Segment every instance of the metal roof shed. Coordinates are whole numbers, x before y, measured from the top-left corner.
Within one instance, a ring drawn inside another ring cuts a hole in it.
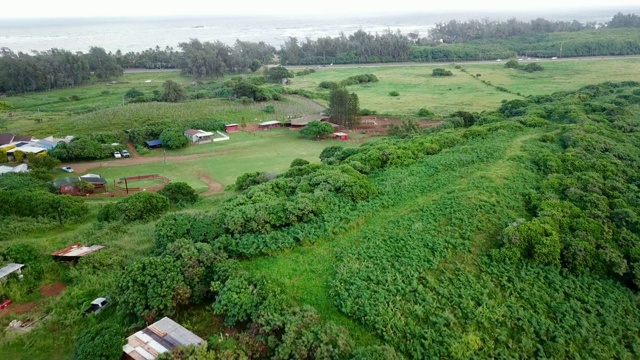
[[[20,273],[22,268],[25,266],[24,264],[10,263],[5,266],[1,268],[0,269],[0,279],[2,279],[10,275],[10,274],[15,272]]]
[[[183,345],[198,345],[205,341],[168,317],[165,317],[146,328],[135,333],[127,338],[127,344],[123,346],[123,350],[125,359],[144,360],[153,360],[160,354],[166,352]]]
[[[162,141],[159,139],[155,139],[157,140],[152,140],[146,141],[146,143],[147,147],[151,149],[154,148],[161,148],[163,145]]]
[[[105,246],[99,245],[95,245],[91,246],[81,245],[79,243],[75,243],[70,246],[55,252],[51,255],[57,260],[68,261],[72,261],[77,260],[82,257],[91,253],[96,252],[106,247]]]

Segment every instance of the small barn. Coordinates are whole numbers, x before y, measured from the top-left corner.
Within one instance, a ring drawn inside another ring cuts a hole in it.
[[[169,351],[180,346],[192,345],[196,346],[201,344],[204,340],[166,316],[160,320],[137,332],[127,338],[127,342],[123,347],[123,359],[132,360],[151,360],[155,359],[161,354]]]
[[[264,122],[263,122],[259,124],[259,129],[262,130],[267,130],[277,128],[279,128],[283,125],[277,120],[272,120]]]
[[[101,245],[94,245],[90,246],[84,245],[80,245],[79,243],[75,243],[51,254],[55,261],[56,260],[61,261],[77,261],[81,257],[85,256],[91,253],[99,251],[106,247]]]
[[[234,123],[235,124],[226,124],[225,127],[227,133],[239,132],[239,125]]]
[[[333,134],[335,138],[336,138],[340,140],[348,140],[348,134],[343,132],[337,132]]]
[[[292,128],[302,128],[312,121],[323,121],[321,122],[327,121],[331,118],[323,114],[319,114],[321,115],[309,115],[302,117],[294,119],[291,119],[288,123],[288,125]]]
[[[104,190],[106,189],[107,181],[105,178],[97,174],[87,174],[80,176],[79,180],[84,181],[90,183],[93,185],[95,190]]]
[[[161,140],[159,139],[155,139],[157,140],[150,140],[145,142],[147,147],[150,149],[162,148],[163,146],[163,144]]]
[[[214,133],[201,130],[191,129],[189,129],[184,131],[184,135],[194,144],[198,144],[209,143],[213,141],[212,137],[214,136]]]

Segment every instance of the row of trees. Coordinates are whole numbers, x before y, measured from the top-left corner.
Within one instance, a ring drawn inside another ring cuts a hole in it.
[[[87,54],[72,52],[55,48],[47,51],[30,54],[20,52],[16,54],[4,46],[0,51],[0,93],[22,93],[32,91],[40,91],[85,84],[90,80],[93,75],[99,79],[108,79],[122,75],[123,70],[116,62],[114,58],[103,49],[98,47],[91,47]]]

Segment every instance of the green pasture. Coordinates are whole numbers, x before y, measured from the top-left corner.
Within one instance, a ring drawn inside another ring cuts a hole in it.
[[[206,175],[226,186],[234,183],[238,176],[247,172],[253,172],[260,171],[278,173],[285,171],[295,158],[302,158],[312,162],[319,162],[319,155],[325,147],[334,145],[349,146],[354,146],[354,143],[331,139],[316,141],[301,138],[297,132],[285,130],[270,130],[251,133],[230,133],[231,140],[206,144],[196,145],[177,151],[167,151],[166,164],[160,150],[151,151],[157,156],[157,162],[123,167],[109,167],[109,162],[97,162],[95,167],[87,172],[101,174],[112,184],[114,180],[126,177],[141,175],[156,174],[164,176],[175,182],[179,181],[187,183],[198,191],[204,191],[209,187],[198,177]],[[187,160],[174,160],[171,156],[207,153],[203,157]]]
[[[461,65],[468,73],[455,69],[455,64],[415,64],[408,66],[326,67],[306,76],[293,79],[291,87],[312,91],[320,91],[318,85],[323,81],[340,81],[355,75],[371,73],[378,77],[379,82],[348,86],[348,90],[358,94],[361,108],[374,110],[381,114],[401,116],[415,116],[419,108],[427,108],[440,117],[459,110],[476,111],[492,110],[498,107],[503,99],[509,100],[520,97],[515,93],[520,93],[524,96],[546,94],[578,88],[585,85],[608,81],[622,81],[640,78],[640,62],[636,59],[610,59],[606,58],[559,61],[548,60],[539,62],[545,69],[541,72],[530,73],[503,67],[506,61],[489,64],[477,64],[467,63]],[[431,77],[433,68],[444,68],[453,72],[453,77]],[[480,80],[489,81],[492,85],[505,87],[514,94],[499,91],[494,87],[484,84]],[[390,91],[398,91],[400,95],[396,97],[389,96]],[[478,79],[469,75],[481,74]],[[522,61],[522,65],[536,60]]]

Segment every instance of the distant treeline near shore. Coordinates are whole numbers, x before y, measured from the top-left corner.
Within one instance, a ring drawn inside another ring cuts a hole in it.
[[[125,68],[167,69],[176,68],[196,77],[220,77],[226,74],[259,70],[263,64],[278,63],[285,65],[316,65],[401,62],[434,62],[471,61],[521,56],[530,57],[570,57],[628,55],[640,54],[640,15],[618,13],[607,24],[553,21],[538,19],[527,22],[511,19],[505,22],[478,20],[459,22],[455,20],[439,24],[425,38],[416,33],[403,34],[399,31],[388,30],[381,33],[371,33],[359,30],[349,35],[300,40],[294,37],[290,38],[278,49],[263,42],[248,42],[237,40],[233,47],[220,42],[201,42],[196,39],[178,44],[178,48],[151,48],[140,52],[110,53],[99,47],[91,47],[88,53],[74,52],[58,49],[29,54],[20,52],[16,54],[7,48],[0,49],[0,93],[21,93],[80,85],[88,82],[93,78],[108,79],[120,76]]]

